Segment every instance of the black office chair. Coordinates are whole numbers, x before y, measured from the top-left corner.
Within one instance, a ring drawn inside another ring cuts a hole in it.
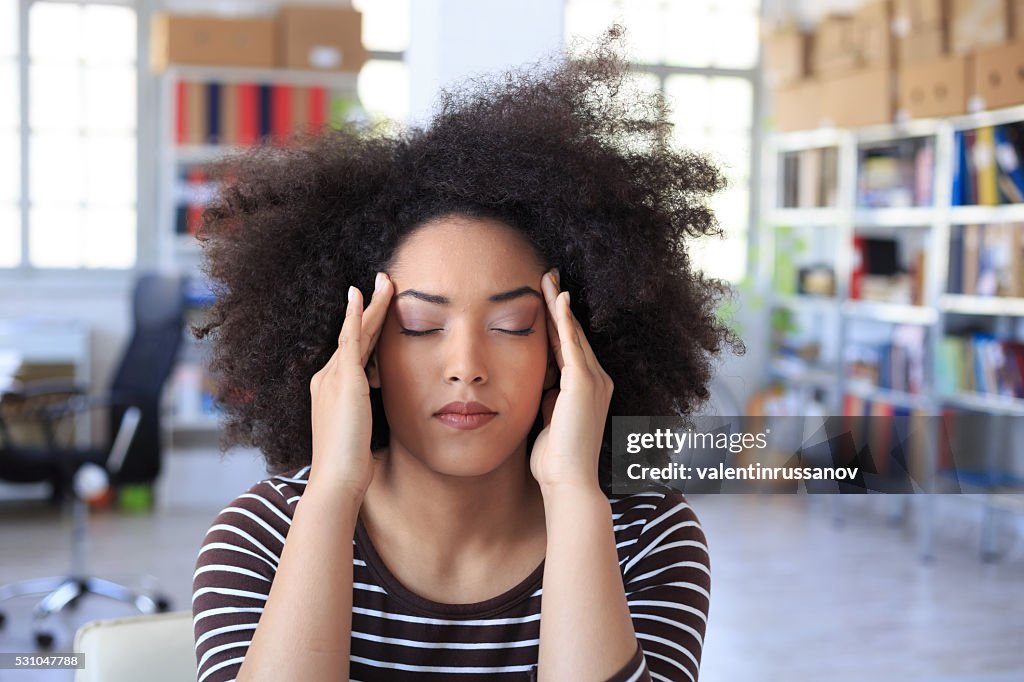
[[[74,516],[71,571],[69,575],[25,580],[0,587],[0,601],[21,596],[46,594],[33,610],[33,630],[37,646],[46,650],[53,645],[54,635],[45,628],[45,619],[67,607],[73,608],[84,594],[96,594],[134,605],[144,614],[170,610],[169,600],[161,594],[149,595],[85,573],[84,557],[88,504],[75,493],[75,475],[89,462],[105,469],[112,487],[130,483],[153,483],[161,470],[161,447],[159,409],[161,391],[174,366],[184,330],[186,280],[182,276],[147,273],[138,277],[133,291],[133,332],[107,394],[87,395],[85,388],[52,380],[15,387],[2,396],[4,405],[15,405],[20,419],[32,419],[39,425],[45,445],[17,444],[0,411],[0,480],[30,483],[49,482],[53,487],[53,499],[62,502],[71,499]],[[58,442],[57,428],[68,419],[98,407],[107,407],[110,439],[101,447],[81,448]],[[66,397],[54,404],[53,396]],[[0,628],[6,617],[0,612]]]

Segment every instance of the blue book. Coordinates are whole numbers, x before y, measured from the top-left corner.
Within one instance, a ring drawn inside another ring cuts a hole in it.
[[[1022,171],[1016,149],[1009,139],[1004,126],[996,126],[994,131],[996,151],[996,160],[1000,173],[999,184],[1002,192],[1010,203],[1024,203],[1024,171]]]
[[[221,132],[220,127],[221,120],[220,113],[220,83],[216,82],[209,82],[207,85],[207,140],[208,144],[215,145],[220,143]]]
[[[259,87],[258,99],[259,105],[258,130],[258,135],[260,139],[270,136],[272,132],[272,86],[268,84],[261,84]]]
[[[953,205],[963,205],[963,179],[967,172],[963,133],[961,130],[954,133],[953,152],[953,157],[954,161],[952,185],[952,194],[951,199]]]

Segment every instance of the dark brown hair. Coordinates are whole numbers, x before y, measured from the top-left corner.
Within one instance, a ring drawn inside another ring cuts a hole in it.
[[[382,131],[362,124],[293,139],[289,145],[258,147],[222,162],[222,173],[232,175],[206,213],[199,234],[204,250],[204,267],[217,297],[206,324],[192,331],[212,340],[212,368],[219,380],[216,398],[226,418],[222,449],[238,444],[259,447],[272,474],[307,466],[311,460],[310,380],[336,349],[350,283],[369,295],[374,277],[409,233],[431,219],[452,214],[493,217],[523,232],[548,264],[560,267],[562,288],[571,292],[572,309],[615,387],[601,455],[603,481],[607,482],[612,415],[687,415],[706,401],[713,370],[711,359],[726,347],[745,353],[743,342],[715,314],[718,301],[733,294],[727,284],[693,271],[686,243],[693,237],[722,233],[706,199],[726,185],[720,170],[703,155],[671,146],[667,104],[661,95],[628,91],[628,67],[616,49],[622,30],[614,25],[591,49],[571,57],[550,57],[525,69],[467,81],[443,92],[430,125]],[[373,389],[373,449],[387,445],[389,432],[378,390]]]

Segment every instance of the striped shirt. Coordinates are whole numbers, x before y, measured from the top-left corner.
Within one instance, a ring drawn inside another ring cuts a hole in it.
[[[498,680],[527,682],[536,678],[544,562],[519,584],[500,595],[473,604],[445,604],[428,600],[406,589],[389,571],[372,545],[359,518],[353,540],[353,602],[350,679],[368,682],[413,680],[475,682]],[[698,519],[682,493],[660,485],[647,492],[609,499],[620,566],[638,645],[632,659],[608,682],[697,681],[710,596],[710,565],[706,539]],[[268,596],[294,512],[307,482],[309,466],[259,481],[220,512],[206,535],[196,561],[193,588],[193,613],[198,682],[220,682],[236,678]]]

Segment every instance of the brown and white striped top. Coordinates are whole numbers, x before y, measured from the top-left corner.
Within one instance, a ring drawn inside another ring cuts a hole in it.
[[[353,572],[354,580],[350,680],[392,682],[406,680],[474,682],[501,680],[525,682],[536,678],[543,575],[543,562],[517,586],[494,598],[472,604],[443,604],[420,597],[402,586],[383,564],[359,519],[353,540]],[[681,492],[660,485],[648,492],[609,499],[623,581],[639,646],[633,659],[608,682],[666,681],[696,682],[709,610],[710,565],[706,539],[697,516]],[[235,680],[266,602],[296,505],[306,487],[309,466],[258,482],[222,510],[207,533],[197,559],[193,587],[193,609],[199,682]]]

